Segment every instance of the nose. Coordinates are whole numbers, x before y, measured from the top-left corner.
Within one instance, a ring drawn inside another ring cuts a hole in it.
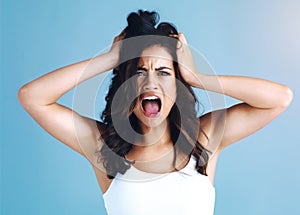
[[[148,76],[145,81],[145,83],[143,87],[143,90],[147,90],[148,91],[152,90],[156,90],[158,89],[157,82],[156,78],[154,73],[150,72],[149,71]]]

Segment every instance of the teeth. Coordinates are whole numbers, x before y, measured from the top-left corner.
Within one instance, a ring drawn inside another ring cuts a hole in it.
[[[150,100],[154,100],[159,98],[156,96],[147,96],[149,97],[145,97],[144,99]]]

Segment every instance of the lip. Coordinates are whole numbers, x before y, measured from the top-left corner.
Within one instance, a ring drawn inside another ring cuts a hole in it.
[[[144,110],[142,110],[144,114],[144,116],[146,116],[148,118],[155,118],[160,116],[160,112],[153,114],[152,114],[149,116],[147,116]]]
[[[154,96],[157,97],[162,101],[161,95],[160,97],[158,94],[154,93],[143,93],[141,97],[141,101],[146,97]]]
[[[143,93],[140,99],[140,107],[145,117],[146,116],[148,118],[155,118],[160,116],[162,108],[163,105],[161,105],[160,111],[158,113],[152,114],[149,116],[147,116],[146,112],[145,112],[141,103],[142,103],[143,99],[147,97],[154,96],[159,98],[162,104],[162,100],[161,96],[160,96],[156,93],[152,93],[152,92],[150,93]]]

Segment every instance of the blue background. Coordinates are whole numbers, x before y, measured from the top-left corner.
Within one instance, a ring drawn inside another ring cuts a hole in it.
[[[205,56],[218,74],[254,76],[282,83],[291,87],[295,95],[294,100],[289,109],[260,131],[225,149],[219,158],[215,181],[217,193],[215,211],[216,215],[230,214],[263,215],[300,214],[299,201],[300,188],[299,157],[300,153],[299,122],[299,98],[298,93],[300,89],[299,77],[300,67],[299,63],[300,49],[300,2],[296,0],[210,1],[157,1],[133,0],[129,1],[65,0],[40,1],[36,0],[1,0],[1,7],[1,143],[1,214],[105,214],[102,196],[91,166],[85,159],[56,140],[40,128],[21,107],[16,99],[19,87],[39,76],[59,67],[94,56],[100,50],[107,47],[126,24],[126,17],[132,11],[139,9],[157,10],[161,16],[161,21],[172,21],[186,35],[188,42]],[[72,91],[59,101],[70,107],[72,103]]]

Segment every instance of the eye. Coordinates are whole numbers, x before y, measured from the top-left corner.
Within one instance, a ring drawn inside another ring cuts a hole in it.
[[[165,71],[159,71],[158,74],[158,76],[170,76],[171,74],[169,72]]]
[[[145,76],[143,77],[148,76],[148,73],[146,68],[142,66],[138,66],[136,70],[136,73],[138,77],[140,77]]]
[[[137,71],[136,73],[138,77],[143,77],[144,75],[144,77],[148,75],[149,74],[145,71]]]

